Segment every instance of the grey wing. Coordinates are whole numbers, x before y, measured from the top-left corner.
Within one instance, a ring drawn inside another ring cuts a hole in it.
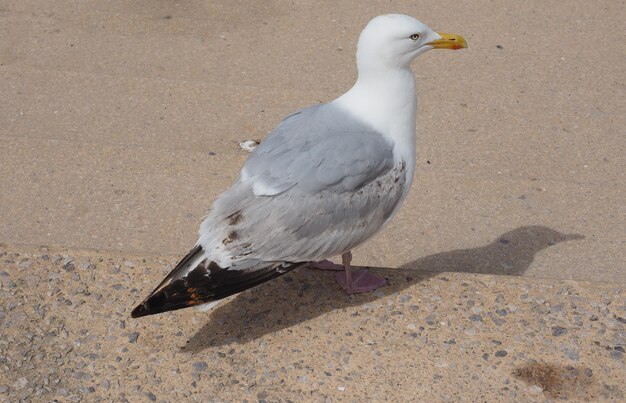
[[[287,118],[256,150],[247,162],[237,183],[216,201],[211,212],[202,225],[200,243],[208,253],[219,257],[223,265],[235,265],[248,260],[297,262],[323,259],[349,250],[360,244],[376,233],[389,219],[403,197],[407,169],[403,162],[394,163],[393,146],[378,133],[333,111],[325,111],[318,108],[312,111],[306,110]]]
[[[393,165],[393,145],[380,134],[350,116],[338,108],[327,104],[305,109],[288,117],[255,149],[242,170],[242,180],[252,183],[256,194],[269,196],[281,193],[297,185],[300,191],[311,194],[330,188],[337,192],[351,191],[373,180],[391,169]]]

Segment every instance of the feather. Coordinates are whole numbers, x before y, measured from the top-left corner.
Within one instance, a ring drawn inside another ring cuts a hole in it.
[[[295,263],[273,262],[263,264],[259,262],[255,266],[246,269],[224,268],[205,257],[204,250],[198,245],[189,252],[163,281],[143,302],[133,309],[131,316],[135,318],[175,310],[219,300],[265,282],[288,272],[306,263]]]

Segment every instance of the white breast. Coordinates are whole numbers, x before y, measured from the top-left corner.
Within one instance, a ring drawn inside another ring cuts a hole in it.
[[[375,74],[361,75],[353,87],[346,93],[332,102],[351,114],[357,119],[373,128],[391,141],[394,145],[394,154],[396,162],[405,162],[407,166],[407,178],[404,197],[410,188],[414,176],[416,157],[416,115],[417,99],[415,81],[412,71],[408,69],[396,69]]]

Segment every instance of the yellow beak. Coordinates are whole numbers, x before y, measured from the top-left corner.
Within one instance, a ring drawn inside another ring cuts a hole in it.
[[[431,46],[436,49],[449,49],[456,50],[468,47],[465,39],[460,35],[454,34],[450,34],[438,32],[438,33],[442,38],[431,42],[427,44]]]

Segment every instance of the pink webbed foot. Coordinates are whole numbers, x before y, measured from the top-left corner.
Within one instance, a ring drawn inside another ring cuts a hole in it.
[[[346,271],[337,273],[336,277],[337,281],[347,294],[363,293],[372,291],[384,286],[387,284],[386,279],[370,274],[367,270],[351,271],[351,282],[349,282]]]
[[[323,261],[314,262],[310,262],[308,266],[309,268],[314,269],[326,270],[337,271],[344,271],[345,269],[343,265],[333,263],[332,261],[328,260],[321,260]]]
[[[338,271],[336,278],[337,281],[344,291],[348,294],[363,293],[375,290],[386,285],[386,280],[370,273],[366,270],[353,271],[351,265],[352,255],[349,251],[342,254],[342,265],[336,264],[328,260],[324,260],[317,262],[310,262],[308,267],[314,269]]]

